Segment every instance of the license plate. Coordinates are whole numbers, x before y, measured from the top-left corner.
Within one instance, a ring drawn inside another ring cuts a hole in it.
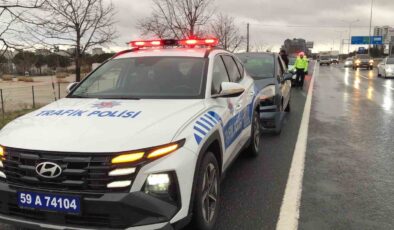
[[[63,195],[55,194],[46,194],[34,192],[17,192],[17,198],[18,206],[22,208],[28,208],[45,210],[75,214],[80,214],[81,210],[81,206],[80,197],[76,196]]]

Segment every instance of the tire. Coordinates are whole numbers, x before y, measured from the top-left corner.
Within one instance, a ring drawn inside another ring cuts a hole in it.
[[[196,230],[213,230],[219,213],[220,201],[220,173],[217,159],[212,152],[207,152],[204,157],[200,166],[198,169],[198,173],[196,187],[196,191],[194,199],[193,214],[193,218],[190,227]],[[208,183],[208,180],[212,180],[212,182]]]
[[[251,126],[251,136],[250,143],[247,149],[246,150],[249,155],[253,157],[257,157],[260,153],[262,140],[261,142],[261,123],[258,111],[254,111],[253,114],[252,122]]]

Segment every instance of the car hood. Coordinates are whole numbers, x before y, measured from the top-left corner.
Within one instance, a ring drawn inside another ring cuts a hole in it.
[[[0,131],[0,144],[7,147],[36,150],[72,152],[118,152],[144,148],[170,143],[180,128],[188,121],[205,109],[203,100],[109,100],[87,99],[63,99],[17,119],[9,124]]]
[[[265,78],[263,79],[255,79],[255,85],[258,90],[262,90],[264,88],[269,85],[275,85],[275,78]]]
[[[394,69],[394,64],[387,64],[386,63],[385,68],[387,69],[391,68],[389,69]]]

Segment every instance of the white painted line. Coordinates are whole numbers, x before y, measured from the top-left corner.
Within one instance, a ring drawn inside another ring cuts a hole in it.
[[[359,75],[363,78],[369,80],[369,78],[362,75]]]
[[[307,143],[308,131],[312,99],[313,92],[314,82],[317,76],[316,73],[316,64],[313,73],[313,77],[311,83],[309,87],[309,92],[307,96],[302,119],[298,136],[297,141],[294,152],[291,166],[286,186],[285,192],[280,210],[279,218],[277,223],[276,230],[298,230],[299,211],[301,199],[304,170],[305,158]]]

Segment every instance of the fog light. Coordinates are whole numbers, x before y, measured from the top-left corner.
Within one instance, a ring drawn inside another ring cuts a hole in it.
[[[131,185],[131,181],[129,180],[125,180],[127,181],[118,181],[112,182],[108,184],[107,183],[107,188],[122,188],[127,187]]]
[[[161,194],[168,193],[171,181],[170,178],[171,177],[167,174],[152,174],[150,175],[149,175],[146,182],[145,191],[147,193]]]

